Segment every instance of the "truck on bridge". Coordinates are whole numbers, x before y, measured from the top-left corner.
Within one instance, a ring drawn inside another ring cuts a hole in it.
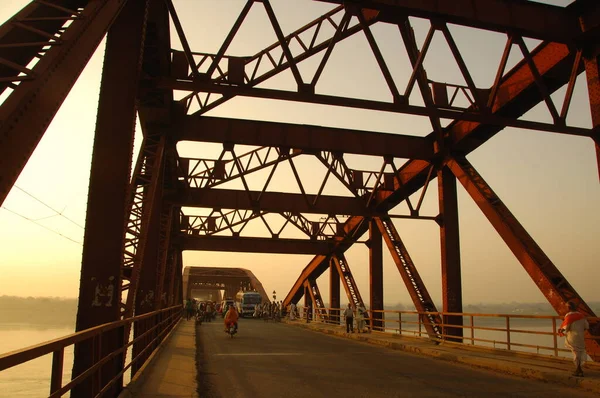
[[[236,295],[235,300],[235,304],[239,314],[243,317],[248,315],[252,316],[256,305],[260,305],[262,301],[262,297],[260,293],[256,291],[244,291],[240,290]]]

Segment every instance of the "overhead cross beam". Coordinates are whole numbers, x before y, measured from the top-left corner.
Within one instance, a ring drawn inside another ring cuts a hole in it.
[[[180,235],[172,239],[184,250],[217,251],[253,253],[299,254],[309,254],[316,255],[325,254],[331,251],[333,245],[331,241],[299,239],[244,237],[204,236]]]
[[[288,212],[351,215],[364,215],[373,213],[365,205],[365,201],[361,198],[337,196],[320,196],[316,204],[314,200],[315,195],[307,195],[290,193],[270,192],[259,193],[261,192],[223,189],[205,189],[189,188],[172,198],[175,204],[185,207],[195,207],[254,210],[262,210],[270,212]],[[258,198],[260,193],[260,200],[251,200],[250,198]]]
[[[329,3],[351,5],[355,4],[363,8],[379,10],[378,21],[397,24],[407,16],[412,16],[430,19],[437,19],[458,25],[506,33],[513,33],[527,37],[564,43],[572,43],[580,36],[581,32],[577,15],[562,7],[521,0],[456,0],[452,1],[444,0],[417,1],[397,0],[354,0],[350,1],[338,0],[317,0]]]
[[[409,104],[405,97],[402,101],[391,102],[386,101],[361,99],[330,95],[243,86],[236,86],[207,81],[181,80],[170,77],[160,77],[152,81],[149,85],[156,88],[163,89],[221,94],[226,98],[232,98],[238,96],[314,104],[335,106],[429,117],[466,121],[496,125],[502,128],[511,127],[590,137],[594,133],[591,129],[574,126],[566,126],[562,123],[554,122],[550,123],[536,121],[522,120],[499,113],[491,113],[465,109],[461,108],[453,109],[437,106],[433,108]]]
[[[323,150],[334,152],[379,156],[391,156],[400,158],[429,159],[433,158],[433,144],[431,139],[413,136],[317,126],[212,117],[185,116],[177,131],[177,140],[183,140],[222,143],[229,143],[258,146],[283,147],[298,149],[309,152],[315,152]]]

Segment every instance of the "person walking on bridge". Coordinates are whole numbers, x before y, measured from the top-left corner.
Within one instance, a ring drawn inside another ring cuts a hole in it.
[[[572,376],[580,377],[584,376],[581,366],[585,360],[586,354],[585,341],[584,337],[585,331],[589,329],[589,324],[583,313],[577,311],[577,305],[573,302],[568,302],[568,305],[570,312],[566,314],[558,332],[560,336],[565,336],[565,346],[571,349],[573,355],[573,359],[576,369]]]
[[[350,302],[344,312],[344,314],[346,322],[346,333],[354,333],[354,323],[353,325],[354,315],[353,309]]]
[[[186,320],[190,320],[193,314],[194,306],[192,300],[188,298],[185,304],[185,308]]]

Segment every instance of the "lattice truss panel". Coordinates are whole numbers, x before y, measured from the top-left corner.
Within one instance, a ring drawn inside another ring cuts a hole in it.
[[[209,208],[205,215],[189,215],[195,211],[187,208],[182,213],[182,231],[191,235],[219,235],[240,236],[245,228],[252,225],[253,220],[264,226],[269,237],[286,236],[284,230],[291,228],[305,238],[325,240],[344,235],[343,224],[349,216],[355,213],[368,214],[376,195],[393,191],[393,175],[398,172],[398,167],[391,158],[372,159],[371,164],[379,164],[379,170],[375,171],[351,169],[342,154],[323,151],[307,155],[313,159],[310,175],[302,174],[302,169],[307,167],[307,162],[299,159],[303,151],[266,147],[262,147],[237,155],[234,148],[223,148],[217,159],[180,158],[180,169],[184,172],[180,182],[191,198],[202,198],[207,189],[213,190],[217,201],[224,207]],[[271,201],[269,197],[270,185],[281,186],[282,177],[273,185],[277,173],[293,177],[291,189],[296,191],[296,202],[282,205],[290,211],[268,211]],[[232,190],[225,190],[227,186],[235,187],[235,195],[242,195],[249,208],[245,209],[227,208],[227,201],[222,197],[234,194]],[[335,185],[338,198],[351,205],[345,210],[339,207],[332,212],[331,195],[325,195],[328,185]],[[423,198],[422,194],[416,208],[408,197],[407,202],[412,213],[417,215]],[[289,236],[299,236],[290,231]],[[258,178],[253,178],[254,174],[259,174]]]
[[[337,105],[425,116],[433,119],[466,120],[498,125],[591,136],[591,129],[566,124],[576,76],[582,70],[581,51],[574,51],[568,89],[562,96],[550,96],[555,89],[543,77],[543,65],[535,64],[530,46],[539,42],[513,32],[504,36],[504,50],[498,57],[495,79],[477,84],[474,75],[475,67],[470,67],[461,52],[447,23],[439,21],[416,19],[419,29],[428,26],[423,42],[419,44],[413,29],[414,20],[401,12],[381,11],[339,6],[294,32],[284,35],[271,3],[248,1],[217,54],[198,53],[190,51],[182,30],[178,30],[184,50],[173,52],[174,64],[173,77],[163,79],[157,83],[186,93],[180,100],[185,106],[188,114],[202,115],[236,96],[245,96]],[[387,101],[372,100],[335,96],[330,87],[322,81],[323,71],[339,43],[362,34],[366,39],[370,53],[361,54],[376,62],[388,90]],[[527,70],[544,102],[552,122],[501,116],[495,112],[500,81],[505,73],[511,55],[528,66]],[[278,41],[251,56],[226,56],[227,51],[251,9],[264,7]],[[413,72],[408,76],[395,76],[374,33],[379,20],[395,25],[397,40],[403,42],[406,60],[410,62]],[[455,82],[442,81],[442,77],[428,77],[426,66],[440,60],[429,52],[433,40],[443,41],[447,49],[447,68],[457,68],[462,78]],[[285,71],[290,71],[297,89],[289,90],[289,81],[278,86],[260,84]],[[300,65],[312,57],[319,58],[316,68],[301,70]],[[573,38],[565,37],[562,42],[571,43]],[[422,90],[415,90],[417,84]]]

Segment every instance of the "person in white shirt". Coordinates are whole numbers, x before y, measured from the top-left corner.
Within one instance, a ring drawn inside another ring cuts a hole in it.
[[[573,355],[573,359],[576,369],[572,376],[583,377],[584,375],[581,367],[586,358],[585,335],[585,330],[589,330],[589,324],[583,313],[577,311],[577,305],[573,302],[568,302],[568,305],[570,312],[566,314],[564,320],[559,329],[558,332],[560,336],[565,336],[565,346],[571,349]]]
[[[348,303],[348,305],[344,312],[344,314],[346,321],[346,333],[353,333],[354,331],[353,321],[354,317],[353,309],[352,308],[351,303]]]

